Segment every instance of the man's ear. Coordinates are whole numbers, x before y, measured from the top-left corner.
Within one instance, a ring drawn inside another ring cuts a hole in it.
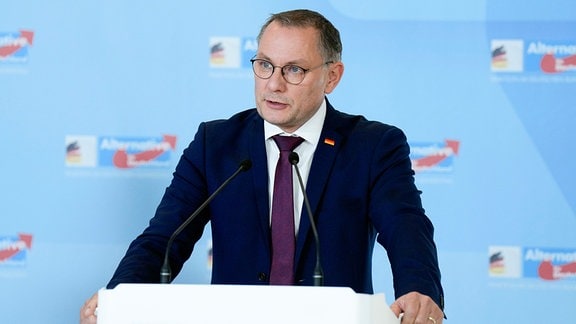
[[[328,75],[328,81],[326,84],[325,91],[324,89],[325,94],[328,94],[332,92],[336,87],[340,81],[344,72],[344,66],[342,62],[336,62],[334,63],[330,63],[328,67],[329,70]]]

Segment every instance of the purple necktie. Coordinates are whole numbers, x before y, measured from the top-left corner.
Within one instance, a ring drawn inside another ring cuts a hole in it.
[[[305,140],[299,137],[283,136],[278,135],[272,136],[280,151],[280,156],[276,168],[274,183],[271,223],[272,249],[272,263],[270,277],[270,284],[275,285],[290,285],[294,283],[294,269],[295,237],[292,166],[289,160],[289,156],[292,151]]]

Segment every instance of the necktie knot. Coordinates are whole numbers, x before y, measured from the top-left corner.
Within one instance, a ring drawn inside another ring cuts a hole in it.
[[[273,138],[280,151],[287,151],[291,152],[292,151],[304,141],[304,139],[300,137],[294,136],[286,136],[277,135],[273,136]]]

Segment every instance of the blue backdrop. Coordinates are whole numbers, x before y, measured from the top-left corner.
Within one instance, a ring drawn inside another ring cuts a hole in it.
[[[345,77],[330,99],[337,108],[404,128],[412,148],[412,159],[425,207],[435,225],[449,323],[550,323],[576,317],[576,155],[574,148],[576,116],[576,4],[571,0],[533,1],[401,1],[397,0],[239,1],[202,2],[167,0],[160,2],[62,0],[45,2],[22,0],[0,4],[0,209],[0,323],[76,323],[82,302],[107,282],[130,241],[145,227],[170,180],[173,167],[201,121],[225,117],[253,106],[253,77],[248,60],[254,54],[259,27],[271,12],[302,7],[321,11],[341,30],[344,46]],[[208,283],[210,278],[210,235],[207,231],[177,281],[181,283]],[[384,251],[379,248],[374,257],[376,290],[392,301],[390,272]]]

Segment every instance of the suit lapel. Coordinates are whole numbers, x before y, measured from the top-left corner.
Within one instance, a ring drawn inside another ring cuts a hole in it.
[[[315,152],[306,186],[306,190],[313,216],[317,219],[318,215],[316,213],[320,201],[325,190],[325,187],[329,178],[332,173],[335,159],[343,139],[343,135],[336,131],[338,120],[336,112],[328,102],[327,113],[322,132]],[[305,204],[301,216],[299,230],[296,245],[296,264],[298,264],[303,248],[307,240],[313,239],[312,233],[309,234],[311,224]]]
[[[269,215],[268,175],[266,151],[264,141],[264,135],[263,120],[259,117],[255,117],[250,129],[249,150],[253,166],[252,167],[253,180],[256,203],[260,227],[260,232],[268,246],[270,246]]]

